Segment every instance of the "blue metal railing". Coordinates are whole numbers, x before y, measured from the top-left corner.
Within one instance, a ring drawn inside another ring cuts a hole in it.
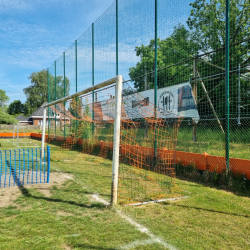
[[[46,147],[42,155],[42,148],[15,149],[11,150],[0,150],[0,188],[15,186],[22,186],[30,184],[47,183],[49,182],[50,168],[50,146]]]

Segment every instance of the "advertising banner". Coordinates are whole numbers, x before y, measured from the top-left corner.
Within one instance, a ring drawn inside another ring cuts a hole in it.
[[[199,122],[199,116],[196,103],[192,92],[192,88],[189,82],[171,86],[158,89],[157,98],[157,118],[174,118],[181,117],[188,118],[186,117],[192,118],[195,122]],[[144,91],[137,93],[123,96],[123,106],[122,115],[123,119],[136,119],[148,117],[154,117],[154,88],[149,90]],[[104,120],[113,119],[113,117],[115,106],[114,104],[115,102],[114,98],[94,104],[102,110]]]

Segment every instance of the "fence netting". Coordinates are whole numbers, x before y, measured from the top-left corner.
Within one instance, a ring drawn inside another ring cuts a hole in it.
[[[159,199],[181,195],[177,188],[173,179],[175,176],[175,166],[174,157],[178,131],[182,118],[178,118],[175,114],[169,111],[158,108],[146,98],[132,88],[128,82],[123,82],[122,98],[120,144],[119,187],[118,195],[120,203],[127,204],[127,203],[140,202]],[[60,146],[62,150],[70,150],[74,149],[87,154],[93,154],[104,159],[112,159],[113,149],[114,128],[115,114],[115,84],[68,100],[49,107],[50,119],[49,118],[50,133],[48,137],[49,142]],[[60,115],[60,120],[55,118]],[[113,162],[109,161],[111,167]]]
[[[179,129],[176,156],[176,163],[182,166],[192,166],[202,172],[207,171],[219,173],[225,172],[227,166],[226,155],[230,156],[229,167],[234,174],[250,179],[250,156],[249,151],[250,135],[249,131],[250,111],[250,62],[249,57],[250,45],[249,41],[250,15],[249,0],[236,0],[230,1],[230,20],[229,37],[226,37],[226,0],[183,0],[177,1],[155,0],[116,0],[110,7],[97,21],[93,23],[85,33],[48,69],[49,96],[48,103],[108,79],[118,74],[122,75],[125,81],[130,81],[132,89],[139,93],[160,109],[166,109],[174,114],[178,118],[182,117],[183,120]],[[53,116],[54,122],[50,124],[49,133],[58,136],[63,132],[56,126],[61,126],[64,116],[58,113],[57,117]],[[148,120],[146,125],[138,133],[151,135],[147,130],[157,125],[164,127],[163,123],[154,123]],[[226,72],[226,38],[229,38],[229,72]],[[229,77],[229,98],[226,97],[226,73]],[[227,118],[226,103],[229,107],[229,122]],[[95,131],[102,125],[94,123]],[[143,125],[133,125],[135,130]],[[100,139],[104,144],[111,141]],[[94,96],[87,101],[92,102]],[[89,130],[94,129],[89,124]],[[149,96],[156,96],[155,100]],[[59,106],[54,108],[59,111]]]

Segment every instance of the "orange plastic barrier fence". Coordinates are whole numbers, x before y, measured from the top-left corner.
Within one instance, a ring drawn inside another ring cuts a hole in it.
[[[206,152],[202,154],[189,152],[176,151],[176,155],[177,163],[180,162],[180,164],[184,166],[188,166],[193,165],[196,169],[201,170],[205,170],[207,171],[220,173],[225,170],[226,166],[225,157],[219,156],[215,156],[207,154]],[[234,158],[230,158],[230,168],[233,173],[238,174],[243,174],[248,179],[250,179],[250,160]],[[153,156],[154,152],[154,149],[150,147],[145,147],[137,145],[126,145],[122,144],[120,148],[120,154],[123,155],[128,149],[131,153],[135,153],[139,146],[141,151],[145,152],[145,154]],[[166,154],[167,149],[158,149],[157,154],[159,158],[163,158],[163,155]],[[31,133],[30,137],[37,138],[42,138],[42,134],[36,133]],[[77,144],[84,145],[84,140],[79,138]],[[63,141],[64,137],[59,135],[56,139],[59,141]],[[114,144],[110,142],[108,144],[109,149],[112,150]],[[104,141],[100,141],[95,143],[97,145],[101,147]],[[66,140],[70,140],[70,137],[67,137]],[[46,135],[45,139],[48,139],[48,135]]]
[[[0,138],[8,138],[8,137],[12,138],[13,137],[13,133],[0,133]],[[30,137],[32,133],[18,133],[18,136],[21,137]],[[14,133],[15,138],[17,135],[17,133]]]

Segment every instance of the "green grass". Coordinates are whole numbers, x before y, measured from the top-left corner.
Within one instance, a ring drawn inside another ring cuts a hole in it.
[[[76,151],[60,151],[58,147],[51,145],[51,171],[59,171],[74,176],[74,179],[66,181],[62,186],[53,186],[50,197],[45,196],[34,186],[28,186],[22,191],[22,195],[17,198],[10,207],[0,208],[0,249],[89,249],[119,249],[133,242],[143,242],[150,239],[146,234],[140,232],[125,220],[119,216],[115,209],[105,206],[101,203],[92,200],[91,195],[97,192],[100,197],[108,201],[110,200],[111,175],[111,161],[97,157],[83,154]],[[218,189],[204,186],[196,183],[176,179],[179,189],[184,190],[189,198],[173,202],[156,203],[135,207],[118,207],[122,212],[149,229],[153,234],[179,249],[250,249],[250,198],[238,195]],[[160,244],[155,243],[148,245],[139,245],[129,249],[166,249]],[[0,189],[0,195],[6,190]]]
[[[19,133],[29,133],[33,132],[40,133],[38,132],[42,133],[42,130],[38,129],[25,129],[19,128]],[[0,133],[13,133],[13,128],[11,129],[0,128]],[[16,133],[16,128],[15,131]]]
[[[190,198],[176,202],[168,202],[140,207],[124,208],[129,215],[135,217],[138,222],[149,227],[153,233],[159,235],[167,241],[179,249],[250,249],[250,243],[249,233],[250,225],[250,211],[249,209],[250,201],[249,197],[241,197],[228,192],[207,187],[195,183],[183,181],[178,181],[178,185],[190,192]]]
[[[18,144],[20,147],[17,147],[17,139],[15,139],[15,145],[13,144],[13,140],[12,138],[6,139],[1,139],[0,137],[0,150],[20,149],[25,148],[33,148],[38,146],[41,145],[41,142],[37,140],[35,140],[28,138],[20,138]],[[23,146],[25,146],[26,147],[21,147]]]
[[[223,134],[221,130],[209,127],[198,126],[197,131],[197,140],[195,143],[192,139],[192,126],[184,126],[179,129],[176,149],[179,151],[198,153],[202,154],[205,152],[211,155],[221,156],[225,156],[225,134]],[[230,130],[230,157],[237,158],[246,159],[250,159],[249,149],[250,147],[250,129],[238,129],[236,130]],[[154,134],[149,131],[148,134],[148,138],[144,138],[144,129],[140,128],[136,134],[136,141],[139,145],[144,146],[153,147],[153,140]],[[124,136],[126,132],[125,130]]]
[[[225,156],[225,136],[221,130],[210,128],[206,128],[203,126],[197,128],[197,140],[195,143],[192,139],[192,126],[188,127],[181,127],[179,130],[178,137],[177,150],[181,151],[197,153],[202,153],[206,152],[211,155],[221,156]],[[234,131],[232,129],[230,132],[230,157],[237,158],[246,159],[250,159],[249,151],[250,143],[250,131],[246,129],[239,129]]]

